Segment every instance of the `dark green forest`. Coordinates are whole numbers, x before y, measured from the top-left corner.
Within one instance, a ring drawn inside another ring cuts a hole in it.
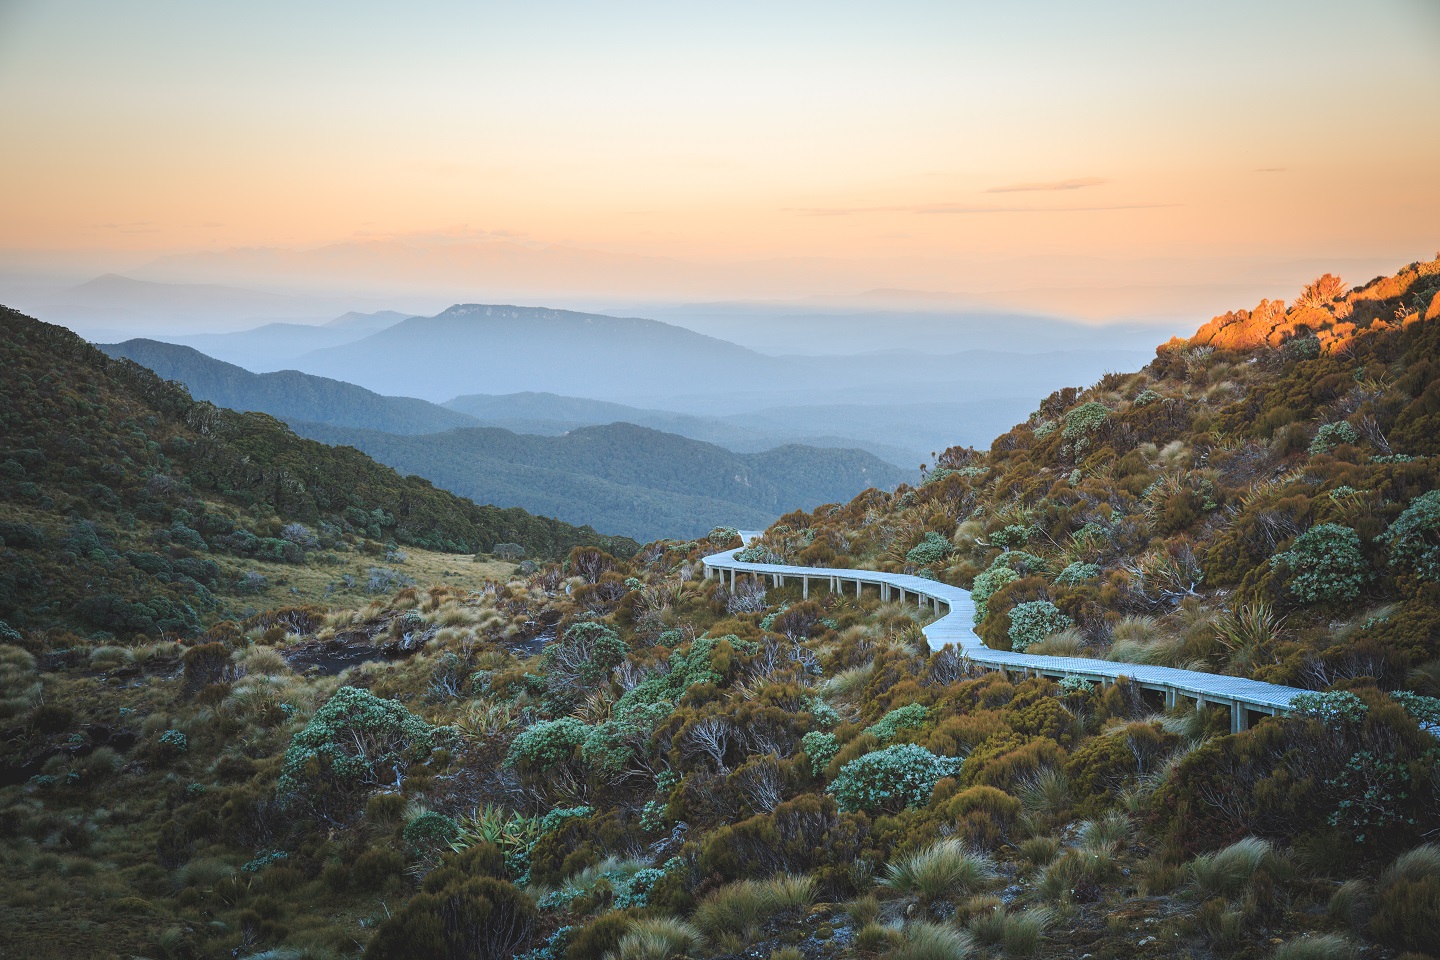
[[[763,453],[737,454],[715,445],[627,423],[582,427],[557,437],[519,434],[497,428],[467,428],[420,436],[405,436],[315,424],[294,423],[296,431],[323,442],[353,446],[400,471],[427,477],[440,486],[480,502],[518,504],[530,511],[644,539],[672,536],[697,536],[720,524],[762,528],[788,508],[832,502],[871,487],[889,489],[914,475],[865,452],[787,445]]]

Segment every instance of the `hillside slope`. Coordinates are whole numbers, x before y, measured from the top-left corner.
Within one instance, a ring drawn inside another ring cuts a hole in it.
[[[127,360],[113,360],[69,331],[4,309],[0,312],[0,541],[0,619],[31,626],[53,625],[118,633],[191,632],[224,606],[215,594],[235,593],[236,566],[249,558],[305,563],[309,553],[352,550],[383,540],[460,553],[491,549],[496,542],[517,542],[536,556],[561,556],[574,545],[594,544],[625,553],[635,545],[520,510],[476,505],[414,477],[402,477],[355,450],[331,448],[299,437],[268,415],[237,413],[193,400],[184,389]]]
[[[920,488],[864,495],[845,507],[784,517],[761,548],[803,564],[859,563],[918,571],[976,589],[982,614],[978,630],[991,645],[1189,666],[1309,687],[1343,683],[1440,690],[1440,686],[1440,456],[1440,266],[1437,259],[1350,290],[1328,275],[1306,288],[1293,306],[1274,301],[1211,320],[1192,339],[1170,341],[1139,373],[1109,375],[1087,390],[1059,390],[983,452],[958,447],[945,451]]]
[[[349,383],[290,370],[259,374],[208,356],[191,347],[144,339],[133,339],[122,343],[96,345],[109,356],[126,358],[154,371],[164,379],[183,383],[194,398],[236,410],[263,412],[276,417],[404,434],[432,433],[477,424],[475,418],[416,398],[383,396]]]
[[[817,505],[843,499],[869,487],[890,488],[909,474],[862,451],[789,446],[760,454],[737,454],[709,444],[625,423],[582,428],[554,437],[516,434],[495,428],[474,428],[410,437],[296,422],[293,428],[312,439],[355,447],[403,472],[415,473],[457,493],[488,502],[515,505],[641,539],[700,535],[718,525],[766,524],[792,503]]]

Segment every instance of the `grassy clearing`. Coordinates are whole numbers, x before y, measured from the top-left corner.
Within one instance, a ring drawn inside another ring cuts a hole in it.
[[[516,571],[516,564],[492,559],[478,560],[469,554],[452,554],[405,547],[403,560],[353,553],[331,553],[336,562],[326,563],[313,558],[305,565],[264,562],[217,555],[213,558],[221,566],[224,576],[233,582],[252,570],[265,578],[266,588],[250,595],[230,599],[231,607],[250,612],[282,606],[304,604],[331,605],[339,603],[354,605],[372,596],[366,589],[370,568],[392,569],[423,588],[443,584],[471,591],[477,590],[487,581],[505,581]],[[355,587],[344,586],[346,576],[353,578]]]

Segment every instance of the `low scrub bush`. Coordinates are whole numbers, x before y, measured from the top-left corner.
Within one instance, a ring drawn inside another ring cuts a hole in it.
[[[866,754],[846,764],[832,783],[830,789],[843,811],[897,812],[907,806],[919,806],[928,800],[936,782],[942,778],[958,774],[962,763],[959,759],[938,756],[923,747],[912,744],[902,744]]]

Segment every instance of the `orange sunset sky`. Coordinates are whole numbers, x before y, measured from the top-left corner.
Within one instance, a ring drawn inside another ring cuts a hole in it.
[[[1125,285],[1278,282],[1325,264],[1394,266],[1440,248],[1440,4],[1436,0],[1145,2],[630,3],[289,3],[7,1],[0,4],[0,183],[0,273],[86,277],[110,270],[167,279],[445,293],[636,297],[847,295],[878,287],[958,292]],[[1075,315],[1124,314],[1123,298],[1072,296]],[[525,267],[474,266],[502,255]]]

